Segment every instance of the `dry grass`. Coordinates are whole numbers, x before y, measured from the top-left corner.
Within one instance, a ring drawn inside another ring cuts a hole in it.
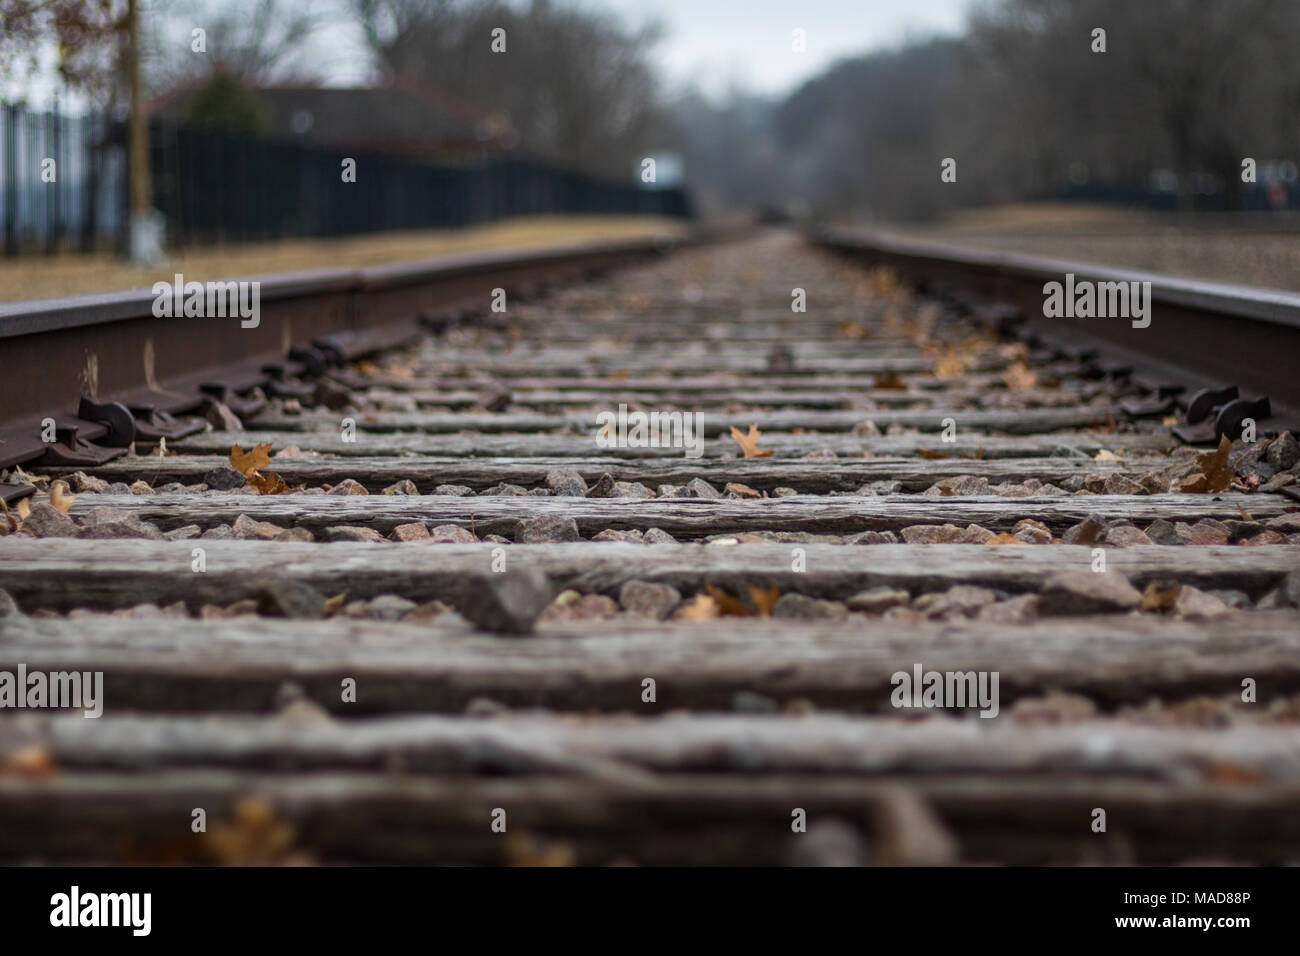
[[[1012,206],[965,210],[934,226],[895,229],[902,234],[959,245],[1059,259],[1123,267],[1204,280],[1300,291],[1300,220],[1293,216],[1228,215],[1182,216],[1083,204],[1023,204]]]
[[[105,253],[60,256],[48,259],[34,256],[0,261],[0,302],[147,287],[158,281],[172,282],[175,272],[184,273],[186,280],[202,281],[328,267],[354,267],[417,260],[458,253],[517,247],[537,247],[610,238],[680,235],[685,229],[681,221],[657,217],[550,216],[519,218],[467,229],[385,233],[347,238],[256,243],[179,251],[159,267],[131,267]]]

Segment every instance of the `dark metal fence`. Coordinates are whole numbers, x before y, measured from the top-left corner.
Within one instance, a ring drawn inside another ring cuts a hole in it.
[[[104,121],[94,116],[62,116],[57,108],[35,112],[22,106],[0,103],[0,230],[4,254],[11,256],[24,252],[53,253],[66,248],[89,249],[102,242],[111,242],[121,227],[122,191],[124,182],[122,157],[102,148]]]
[[[319,148],[155,124],[151,128],[151,165],[155,206],[165,217],[167,243],[177,246],[213,242],[337,236],[387,230],[453,227],[536,213],[626,213],[689,217],[692,213],[688,195],[681,189],[645,190],[630,184],[608,182],[525,159],[500,158],[459,165],[437,165],[379,155],[357,153],[355,182],[343,181],[343,154]],[[90,249],[123,242],[127,184],[123,129],[94,116],[68,116],[0,103],[0,242],[6,255]]]
[[[151,134],[155,206],[165,215],[169,242],[184,244],[212,240],[244,240],[343,235],[387,230],[461,226],[513,216],[543,213],[633,213],[690,217],[690,201],[681,189],[645,190],[633,185],[607,182],[524,159],[498,158],[467,165],[436,165],[378,155],[344,153],[274,141],[238,137],[184,128],[155,126]],[[355,181],[344,181],[344,159],[355,160]]]

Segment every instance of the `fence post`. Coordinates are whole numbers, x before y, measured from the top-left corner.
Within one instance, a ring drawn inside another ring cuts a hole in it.
[[[16,162],[17,107],[8,103],[0,104],[0,113],[3,113],[5,132],[5,174],[4,178],[6,201],[4,215],[4,249],[6,257],[17,257],[16,223],[18,196],[18,172]]]
[[[45,134],[43,143],[54,163],[54,181],[47,183],[42,183],[45,194],[46,219],[45,252],[46,256],[53,256],[57,254],[60,228],[60,179],[67,173],[62,167],[60,152],[61,139],[58,98],[56,93],[52,109],[44,113]]]

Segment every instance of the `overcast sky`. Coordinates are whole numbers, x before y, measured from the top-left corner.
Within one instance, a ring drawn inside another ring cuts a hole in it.
[[[960,32],[970,0],[578,0],[585,7],[613,11],[634,27],[657,20],[666,32],[654,55],[670,93],[693,84],[712,96],[735,86],[767,94],[785,93],[840,58],[896,44],[908,36]],[[324,77],[330,85],[355,85],[368,80],[369,60],[359,30],[340,19],[313,36],[309,56],[312,61],[328,63]],[[0,83],[0,94],[25,95],[36,104],[47,104],[54,90],[51,48],[46,58],[51,67],[36,82]],[[803,29],[807,49],[800,54],[792,50],[793,30]]]
[[[693,82],[712,94],[734,83],[764,93],[785,92],[842,57],[894,44],[910,34],[955,33],[961,29],[968,0],[585,0],[590,7],[614,10],[636,25],[652,17],[663,23],[668,34],[657,51],[657,59],[670,86]],[[801,54],[792,52],[792,32],[796,29],[805,30],[807,50]]]
[[[665,36],[654,55],[670,93],[692,83],[714,96],[733,85],[764,93],[783,93],[825,69],[838,58],[896,44],[909,35],[960,32],[970,0],[578,0],[585,8],[611,10],[633,27],[655,20],[665,28]],[[341,24],[317,35],[314,45],[332,64],[329,81],[336,86],[364,80],[367,59],[358,33]],[[793,30],[805,30],[806,50],[802,54],[792,51]]]

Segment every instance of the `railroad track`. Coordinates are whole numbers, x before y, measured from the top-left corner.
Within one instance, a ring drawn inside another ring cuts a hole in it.
[[[648,246],[572,253],[525,272],[528,285],[626,264],[626,269],[519,301],[505,256],[458,272],[431,268],[283,283],[283,312],[268,310],[257,345],[231,356],[219,382],[192,341],[177,359],[156,341],[182,331],[139,315],[140,300],[116,302],[130,351],[149,339],[162,374],[99,363],[100,393],[177,415],[154,422],[175,433],[81,465],[40,464],[29,430],[63,399],[21,369],[33,393],[6,404],[12,431],[8,532],[0,540],[0,671],[103,673],[101,718],[33,709],[0,712],[0,857],[7,861],[694,864],[1296,862],[1300,853],[1300,514],[1296,440],[1280,430],[1281,393],[1253,441],[1189,447],[1170,428],[1229,424],[1221,409],[1188,423],[1195,369],[1174,383],[1013,321],[1007,309],[946,288],[927,295],[786,235],[694,247],[647,263]],[[11,308],[11,356],[43,354],[57,333]],[[659,448],[637,443],[636,413],[680,416]],[[288,330],[318,338],[314,348],[273,355]],[[926,697],[928,673],[968,675]],[[113,437],[113,420],[81,419],[92,438]],[[496,287],[509,291],[505,315],[483,309]],[[206,399],[211,426],[180,428]],[[836,252],[870,257],[841,237]]]

